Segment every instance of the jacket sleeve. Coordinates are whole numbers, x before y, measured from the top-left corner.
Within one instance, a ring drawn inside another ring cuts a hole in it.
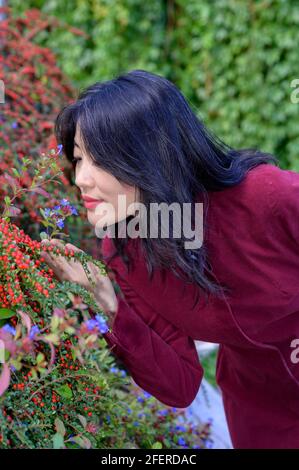
[[[112,327],[112,331],[103,335],[108,345],[112,348],[112,352],[121,360],[128,370],[136,384],[152,395],[165,405],[181,408],[188,407],[196,397],[203,375],[203,369],[200,363],[197,351],[193,340],[158,314],[146,300],[136,294],[134,290],[128,284],[121,282],[121,293],[117,294],[118,302],[118,307]],[[159,292],[155,291],[151,296],[159,296]],[[115,270],[116,279],[118,282],[117,270]]]

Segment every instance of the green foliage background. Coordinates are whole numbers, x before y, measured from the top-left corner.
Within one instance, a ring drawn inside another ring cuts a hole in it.
[[[295,0],[149,0],[50,0],[12,0],[8,3],[16,14],[34,7],[86,32],[88,37],[76,36],[66,31],[63,25],[55,31],[43,31],[36,37],[37,41],[50,47],[57,55],[59,65],[72,80],[78,90],[97,81],[110,79],[123,72],[137,68],[142,68],[165,76],[174,82],[189,100],[199,117],[224,141],[236,148],[252,147],[273,153],[279,157],[281,167],[299,171],[299,135],[298,130],[299,104],[291,103],[291,81],[299,77],[298,49],[299,45],[299,2]]]

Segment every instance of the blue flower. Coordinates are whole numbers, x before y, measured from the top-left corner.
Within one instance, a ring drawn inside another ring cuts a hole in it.
[[[46,217],[50,217],[52,213],[52,210],[50,208],[46,208],[44,211],[44,213]]]
[[[60,210],[61,209],[61,205],[55,205],[53,209],[56,211]]]
[[[119,371],[121,372],[121,376],[124,377],[128,376],[127,375],[125,371],[123,370]]]
[[[142,397],[138,397],[137,400],[138,402],[143,403],[144,403],[144,399]]]
[[[162,416],[164,416],[168,414],[168,410],[166,409],[162,410],[158,410],[158,414]]]
[[[62,151],[63,147],[63,146],[64,145],[60,144],[57,146],[58,150],[57,155],[60,155]]]
[[[11,125],[12,128],[14,129],[18,127],[18,123],[17,122],[13,122]]]
[[[177,425],[176,424],[175,429],[178,430],[185,432],[186,431],[186,427],[184,426]]]
[[[111,422],[111,419],[109,415],[106,416],[106,417],[109,423]]]
[[[114,374],[118,373],[119,369],[116,367],[111,367],[110,370],[111,373],[116,373]]]
[[[14,337],[16,333],[16,332],[15,328],[14,328],[8,324],[7,324],[5,325],[4,325],[2,329],[7,332],[13,335]]]
[[[129,408],[127,408],[127,411],[130,415],[132,412],[133,411]]]
[[[78,212],[76,208],[72,206],[70,206],[71,211],[71,215],[78,215]]]
[[[134,421],[133,424],[135,426],[139,426],[139,423],[136,421]]]
[[[85,324],[86,325],[88,330],[91,331],[98,326],[97,321],[93,319],[90,319],[86,321]]]
[[[184,439],[185,438],[179,437],[178,442],[178,444],[183,446],[187,444],[186,443]]]
[[[95,317],[96,319],[97,325],[99,329],[102,334],[106,333],[109,329],[107,325],[106,320],[99,314],[98,313]]]
[[[38,327],[38,325],[37,327],[36,325],[32,327],[30,331],[29,337],[30,339],[34,339],[35,335],[39,333],[40,331]]]
[[[145,391],[143,393],[145,397],[146,398],[150,398],[152,395]]]
[[[64,199],[61,200],[60,203],[62,206],[69,206],[69,201],[68,200],[64,198]]]
[[[57,227],[61,229],[64,227],[64,220],[62,219],[58,219],[56,222]]]

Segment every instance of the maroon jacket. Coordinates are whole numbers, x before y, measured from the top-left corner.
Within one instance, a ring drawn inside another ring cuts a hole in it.
[[[232,292],[219,299],[210,295],[208,305],[202,297],[193,305],[199,288],[191,284],[186,284],[168,270],[155,270],[152,282],[148,276],[140,239],[129,239],[127,247],[135,262],[134,270],[129,274],[119,256],[109,263],[109,257],[113,252],[113,241],[106,237],[102,245],[103,259],[112,270],[124,296],[118,295],[119,305],[111,333],[104,335],[109,345],[126,366],[137,384],[166,405],[183,408],[189,406],[196,396],[203,376],[203,372],[193,340],[220,343],[217,361],[216,380],[221,390],[231,438],[235,448],[299,448],[299,363],[291,342],[299,336],[299,174],[281,169],[271,164],[262,164],[248,172],[245,178],[239,185],[209,194],[210,198],[207,224],[204,228],[204,243],[207,247],[216,280],[230,287]]]

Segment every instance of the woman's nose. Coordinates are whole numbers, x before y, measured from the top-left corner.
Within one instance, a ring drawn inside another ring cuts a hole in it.
[[[91,169],[89,165],[82,162],[78,168],[78,163],[76,168],[75,183],[77,186],[83,189],[85,188],[89,188],[94,186],[94,178]]]

